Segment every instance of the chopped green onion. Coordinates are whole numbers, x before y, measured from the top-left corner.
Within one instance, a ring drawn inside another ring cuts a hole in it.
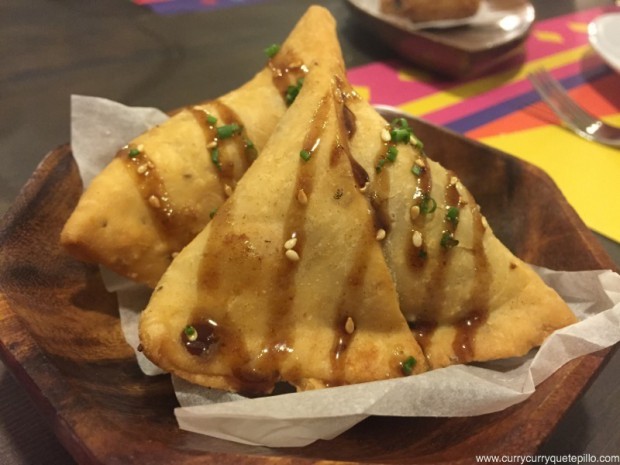
[[[306,150],[301,150],[300,152],[300,156],[304,161],[308,161],[311,157],[311,152],[310,152]]]
[[[413,356],[409,356],[409,357],[402,362],[401,361],[401,365],[402,373],[406,376],[411,375],[415,366],[417,362],[415,358]]]
[[[379,173],[380,173],[387,160],[387,158],[380,159],[376,167],[376,172]]]
[[[418,253],[418,257],[421,259],[426,259],[428,257],[428,253],[424,248],[420,249]]]
[[[217,123],[217,119],[215,116],[208,114],[207,113],[206,120],[210,125],[214,125]]]
[[[415,176],[420,177],[425,172],[425,168],[417,164],[413,164],[415,165],[411,168],[411,171]]]
[[[458,207],[452,206],[447,209],[446,218],[452,225],[457,226],[459,221],[459,211]]]
[[[437,204],[435,200],[427,194],[423,198],[420,205],[420,212],[424,214],[428,214],[432,213],[436,210],[437,206]]]
[[[290,106],[295,100],[301,89],[303,85],[304,79],[300,77],[297,81],[296,85],[292,85],[288,86],[285,97],[286,103]]]
[[[447,249],[454,247],[458,245],[459,241],[455,239],[452,233],[448,231],[444,231],[440,242],[441,246]]]
[[[411,141],[414,147],[418,149],[419,151],[423,152],[424,148],[424,145],[421,140],[416,137],[412,132],[411,135]]]
[[[218,209],[216,208],[215,208],[211,210],[209,214],[210,219],[214,219],[213,218],[216,214]]]
[[[409,125],[405,117],[400,117],[398,118],[393,119],[390,125],[393,128],[409,128]]]
[[[250,140],[246,138],[245,140],[244,138],[244,145],[246,150],[256,150],[256,148],[253,142]]]
[[[138,156],[140,154],[140,150],[139,150],[136,148],[132,148],[128,153],[128,157],[130,158],[134,158]]]
[[[211,150],[210,155],[211,153],[211,159],[213,163],[217,168],[219,170],[221,170],[221,164],[219,158],[219,151],[217,147],[216,147]]]
[[[393,162],[395,161],[398,154],[398,149],[395,147],[397,146],[390,146],[387,151],[387,154],[386,159],[391,162]]]
[[[241,127],[236,123],[232,123],[227,125],[221,126],[217,128],[217,135],[218,139],[224,139],[232,137],[233,135],[237,134],[241,131]]]
[[[193,341],[197,340],[198,336],[196,329],[193,326],[189,325],[185,327],[184,332],[185,335],[189,341]]]
[[[280,49],[280,45],[276,44],[272,44],[264,49],[264,51],[268,58],[272,58],[277,54]]]
[[[409,143],[411,136],[411,132],[410,128],[400,128],[398,129],[393,129],[390,133],[392,141],[398,143]]]

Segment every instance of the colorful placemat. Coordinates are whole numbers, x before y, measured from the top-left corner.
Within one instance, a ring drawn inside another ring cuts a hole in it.
[[[211,10],[227,8],[250,4],[265,2],[267,0],[131,0],[136,4],[146,6],[158,14],[175,14],[201,10]]]
[[[523,61],[479,77],[461,81],[442,81],[398,61],[378,62],[350,69],[349,77],[356,89],[373,103],[391,105],[507,152],[536,165],[544,170],[552,177],[567,199],[591,229],[620,242],[620,150],[587,141],[560,127],[558,120],[533,89],[527,78],[527,73],[544,66],[565,86],[576,100],[602,119],[620,126],[620,77],[593,52],[588,41],[587,24],[597,16],[617,8],[592,9],[535,23],[526,41]]]

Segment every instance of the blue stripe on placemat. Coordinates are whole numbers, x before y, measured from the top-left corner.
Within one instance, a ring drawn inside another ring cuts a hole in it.
[[[529,91],[508,100],[499,102],[495,105],[453,121],[445,125],[447,128],[460,133],[464,133],[478,128],[495,120],[522,109],[541,100],[536,91]],[[611,69],[606,65],[600,65],[589,69],[582,70],[577,74],[560,79],[560,83],[568,90],[586,83],[595,80],[611,73]]]
[[[164,15],[190,12],[197,11],[209,11],[240,6],[259,3],[267,1],[268,0],[170,0],[150,3],[141,3],[156,13]]]

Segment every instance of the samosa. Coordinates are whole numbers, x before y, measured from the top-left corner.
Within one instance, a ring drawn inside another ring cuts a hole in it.
[[[69,253],[82,260],[102,264],[121,275],[153,287],[176,254],[206,225],[217,209],[234,190],[239,179],[260,153],[273,129],[299,91],[306,73],[316,64],[331,61],[344,66],[335,30],[335,21],[326,9],[313,5],[301,18],[280,48],[274,47],[269,50],[271,57],[265,67],[247,83],[234,91],[206,103],[182,109],[166,122],[131,141],[94,180],[84,193],[61,233],[61,243]]]
[[[341,80],[331,67],[316,66],[307,75],[301,93],[282,119],[260,155],[204,230],[178,255],[163,276],[141,318],[140,334],[143,351],[158,366],[190,381],[210,387],[252,393],[270,393],[278,382],[288,382],[299,391],[404,376],[426,370],[426,361],[401,311],[394,283],[378,240],[371,205],[363,190],[368,177],[353,158],[349,147],[350,123],[344,107]]]

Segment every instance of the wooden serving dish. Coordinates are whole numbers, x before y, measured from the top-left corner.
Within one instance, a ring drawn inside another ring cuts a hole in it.
[[[169,376],[147,377],[141,373],[121,332],[115,296],[105,292],[97,267],[81,263],[64,254],[58,243],[58,234],[81,194],[81,181],[69,146],[62,146],[47,154],[0,225],[0,356],[31,396],[59,438],[78,462],[98,464],[242,464],[447,463],[475,463],[475,454],[523,455],[535,453],[601,366],[608,350],[579,358],[561,368],[526,401],[498,413],[466,418],[403,418],[371,417],[331,441],[319,441],[306,447],[275,449],[242,445],[179,430],[173,414],[176,402]],[[511,250],[528,262],[556,269],[571,270],[615,268],[612,262],[548,176],[535,167],[496,150],[418,120],[409,121],[416,133],[425,143],[429,156],[456,171],[478,200],[496,234]],[[388,118],[397,115],[384,110]]]

